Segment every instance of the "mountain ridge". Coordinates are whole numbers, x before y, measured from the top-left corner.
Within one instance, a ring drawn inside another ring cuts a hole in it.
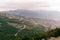
[[[20,10],[22,9],[18,9],[16,10],[4,11],[2,12],[14,15],[22,16],[34,18],[42,18],[49,19],[53,19],[58,20],[59,19],[60,21],[59,17],[60,19],[60,14],[59,16],[60,12],[56,11],[49,11],[41,10],[37,11],[33,10],[22,10],[24,9]]]

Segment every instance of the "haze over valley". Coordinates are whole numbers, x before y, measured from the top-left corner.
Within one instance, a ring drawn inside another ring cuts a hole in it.
[[[11,14],[15,15],[28,17],[33,18],[37,18],[46,19],[59,20],[60,20],[60,12],[58,11],[53,11],[41,10],[28,10],[18,9],[16,10],[4,11],[2,12],[5,13]]]

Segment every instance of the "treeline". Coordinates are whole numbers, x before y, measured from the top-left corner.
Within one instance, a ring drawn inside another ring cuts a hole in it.
[[[45,32],[35,34],[31,36],[29,36],[30,34],[29,35],[25,34],[24,34],[21,36],[15,36],[11,34],[8,34],[0,33],[0,40],[43,40],[41,39],[47,40],[51,37],[56,37],[60,36],[60,28],[56,28],[56,29]],[[3,34],[4,34],[4,35],[3,36]]]
[[[25,34],[20,37],[18,37],[18,36],[13,39],[15,40],[40,40],[45,39],[43,40],[48,40],[48,38],[52,37],[56,37],[60,36],[60,28],[55,28],[57,29],[51,30],[46,32],[40,33],[30,36],[26,34]]]

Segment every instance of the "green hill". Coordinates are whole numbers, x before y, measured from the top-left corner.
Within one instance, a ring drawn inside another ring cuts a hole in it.
[[[21,37],[27,34],[28,36],[31,36],[39,33],[44,32],[44,29],[46,29],[44,28],[45,27],[35,22],[33,19],[31,20],[30,19],[27,19],[23,17],[17,17],[18,16],[8,15],[8,14],[0,14],[0,40],[16,40],[17,39],[17,40],[20,40]],[[18,32],[17,36],[14,35]],[[24,26],[26,27],[23,29]],[[19,31],[19,32],[18,31]]]

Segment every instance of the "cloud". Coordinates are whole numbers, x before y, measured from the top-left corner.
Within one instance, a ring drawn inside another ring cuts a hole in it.
[[[38,1],[36,0],[5,0],[7,1],[3,0],[0,2],[0,9],[4,10],[7,9],[5,10],[14,9],[26,9],[30,10],[31,9],[35,9],[44,7],[48,7],[48,5],[46,3],[39,0]]]
[[[17,9],[21,9],[34,10],[60,10],[60,0],[0,0],[0,10],[6,10]]]

